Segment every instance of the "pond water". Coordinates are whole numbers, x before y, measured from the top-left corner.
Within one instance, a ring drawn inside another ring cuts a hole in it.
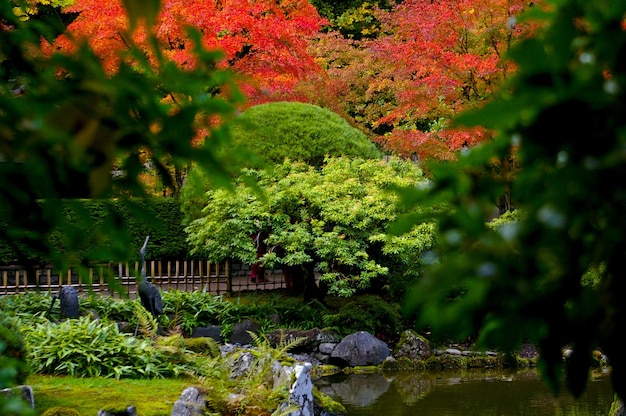
[[[348,416],[503,416],[607,416],[613,400],[613,393],[608,373],[594,374],[583,396],[577,400],[565,391],[555,397],[534,370],[516,371],[501,370],[472,370],[440,372],[433,374],[409,372],[386,374],[355,374],[324,377],[314,381],[318,389],[346,407]]]

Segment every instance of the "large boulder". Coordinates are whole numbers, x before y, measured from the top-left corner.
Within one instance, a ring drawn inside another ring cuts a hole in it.
[[[356,366],[379,365],[390,355],[390,351],[388,345],[371,334],[365,331],[360,331],[353,334],[346,336],[333,350],[331,354],[332,359],[340,364],[344,364],[348,366]]]
[[[229,339],[229,343],[234,344],[245,345],[252,344],[254,340],[250,333],[258,334],[260,330],[260,326],[255,322],[251,320],[247,319],[234,325],[231,333]]]
[[[408,358],[412,361],[417,361],[429,358],[433,353],[429,341],[412,330],[407,330],[402,333],[400,340],[397,344],[393,354],[395,358],[399,358],[404,357]]]
[[[205,327],[198,327],[194,328],[191,334],[191,338],[213,338],[216,342],[221,343],[223,342],[222,335],[221,336],[222,327],[218,325],[209,325]]]

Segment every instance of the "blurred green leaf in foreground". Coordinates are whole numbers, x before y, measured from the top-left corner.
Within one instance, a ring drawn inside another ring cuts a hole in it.
[[[408,296],[408,309],[438,337],[474,337],[481,346],[513,351],[523,342],[534,342],[540,347],[540,368],[547,383],[558,392],[564,367],[567,389],[577,397],[585,390],[594,349],[598,348],[610,358],[614,390],[623,400],[626,396],[626,357],[621,340],[626,315],[624,261],[626,250],[626,119],[626,3],[622,1],[554,0],[532,10],[529,16],[546,24],[535,35],[516,44],[508,56],[518,63],[518,70],[495,98],[476,112],[460,116],[459,123],[489,127],[496,132],[493,142],[460,155],[458,162],[433,167],[433,187],[421,194],[410,196],[416,201],[427,199],[446,203],[450,209],[439,216],[440,240],[437,252],[431,254],[433,266]],[[485,214],[504,190],[509,189],[513,206],[521,213],[516,221],[506,221],[494,228],[487,227]],[[494,159],[507,159],[515,151],[520,170],[512,177],[481,175]],[[564,362],[562,349],[571,347],[573,354]]]
[[[211,174],[216,183],[226,183],[228,177],[214,150],[228,138],[225,121],[235,115],[237,103],[242,100],[231,72],[217,68],[222,54],[203,49],[197,34],[190,28],[190,38],[194,40],[197,61],[193,68],[182,69],[161,55],[159,45],[143,22],[152,22],[159,1],[151,1],[151,8],[132,7],[128,33],[121,33],[127,44],[117,71],[112,74],[105,73],[99,59],[82,39],[76,39],[76,52],[69,55],[52,52],[44,53],[41,43],[55,31],[44,20],[33,17],[25,21],[15,16],[12,2],[0,3],[0,178],[0,239],[12,244],[18,261],[35,256],[48,259],[58,268],[86,260],[73,255],[73,249],[84,245],[84,225],[92,219],[71,202],[79,198],[117,198],[136,211],[137,221],[152,221],[133,202],[133,198],[145,196],[146,191],[140,177],[147,167],[156,172],[165,186],[173,185],[172,170],[200,163]],[[127,260],[130,240],[124,223],[112,213],[100,226],[93,226],[90,238],[100,235],[102,243],[97,252],[90,253],[89,260]],[[54,252],[45,238],[53,228],[64,230],[66,252]],[[83,226],[65,222],[60,205],[78,210],[75,217]],[[139,49],[132,40],[137,37],[148,40],[151,50]]]

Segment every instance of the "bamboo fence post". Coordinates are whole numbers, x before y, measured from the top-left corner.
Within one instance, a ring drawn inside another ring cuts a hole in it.
[[[232,277],[230,271],[230,260],[226,260],[225,263],[225,273],[227,284],[227,293],[232,296]]]

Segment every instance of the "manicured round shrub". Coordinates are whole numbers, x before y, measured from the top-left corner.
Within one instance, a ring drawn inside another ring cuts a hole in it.
[[[232,138],[235,151],[252,154],[254,158],[249,161],[248,167],[262,167],[263,163],[281,163],[286,159],[304,162],[310,165],[320,167],[324,162],[325,156],[345,156],[367,158],[380,158],[381,154],[374,144],[370,142],[364,133],[353,127],[336,113],[314,105],[296,102],[274,102],[251,107],[241,114],[232,128]]]
[[[231,125],[231,140],[225,144],[218,141],[214,142],[224,163],[234,176],[238,176],[241,168],[260,169],[282,163],[287,159],[317,167],[323,166],[326,156],[335,157],[343,156],[366,159],[377,159],[382,156],[381,152],[367,137],[362,131],[353,127],[344,119],[336,113],[318,106],[296,102],[272,102],[251,107],[239,115]],[[215,186],[211,172],[207,172],[200,166],[195,166],[189,172],[186,182],[181,191],[181,206],[185,225],[201,216],[201,212],[205,205],[204,193]]]

